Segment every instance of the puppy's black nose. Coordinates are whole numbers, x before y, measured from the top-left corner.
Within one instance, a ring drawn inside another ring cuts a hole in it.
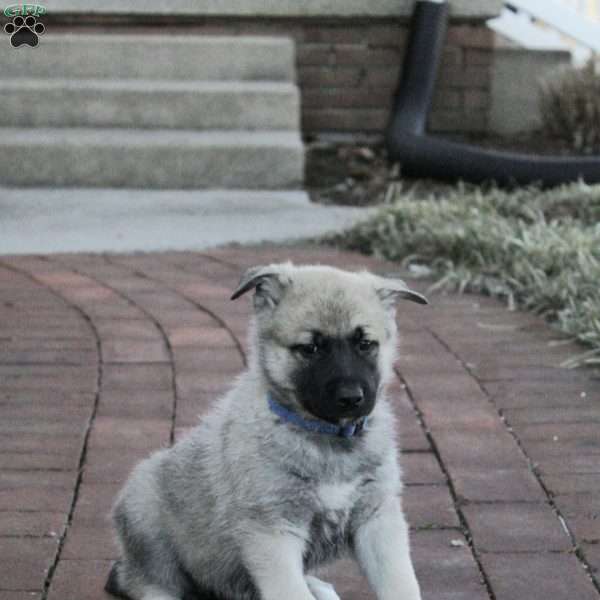
[[[353,409],[358,407],[363,403],[365,399],[363,390],[360,384],[356,383],[344,383],[337,387],[335,396],[338,406],[345,409]]]

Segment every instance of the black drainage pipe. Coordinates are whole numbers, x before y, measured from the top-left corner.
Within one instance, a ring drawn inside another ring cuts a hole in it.
[[[500,185],[518,185],[537,184],[547,187],[580,180],[590,183],[600,183],[600,157],[574,157],[542,156],[489,150],[468,144],[450,141],[426,134],[426,125],[446,34],[449,10],[448,3],[429,0],[419,0],[416,4],[409,41],[401,78],[394,102],[392,117],[387,131],[386,142],[390,158],[401,163],[403,175],[448,180],[462,180],[477,183],[493,181]]]

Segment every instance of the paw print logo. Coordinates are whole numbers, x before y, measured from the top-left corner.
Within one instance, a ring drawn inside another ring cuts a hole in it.
[[[11,36],[11,45],[16,48],[25,45],[32,47],[36,47],[39,42],[39,36],[45,32],[45,26],[32,15],[25,17],[19,15],[14,17],[11,22],[7,23],[4,28],[4,31]]]

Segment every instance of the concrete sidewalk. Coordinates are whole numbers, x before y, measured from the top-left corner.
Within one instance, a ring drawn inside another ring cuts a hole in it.
[[[283,242],[320,236],[332,231],[340,231],[369,216],[374,209],[323,205],[310,202],[305,191],[201,190],[71,189],[23,188],[0,188],[0,255],[73,252],[132,252],[201,250],[231,243]]]
[[[270,261],[322,262],[349,268],[391,269],[389,264],[326,249],[261,247],[212,250],[208,252],[103,256],[72,255],[0,257],[0,600],[107,600],[102,587],[115,552],[107,516],[113,498],[134,462],[183,434],[246,364],[245,334],[249,313],[249,301],[227,301],[242,268]],[[600,381],[585,373],[556,367],[577,347],[553,342],[558,337],[534,316],[509,312],[494,301],[475,296],[439,296],[426,308],[402,304],[398,318],[403,340],[394,389],[406,486],[404,501],[411,525],[414,558],[426,600],[599,600],[600,594]],[[330,574],[343,600],[373,600],[354,564],[335,565]]]

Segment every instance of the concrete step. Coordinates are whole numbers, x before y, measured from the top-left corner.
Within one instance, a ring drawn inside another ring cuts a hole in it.
[[[3,78],[79,78],[196,80],[293,81],[295,76],[293,40],[286,38],[209,36],[142,34],[74,34],[58,35],[46,34],[38,52],[19,53],[18,60],[13,53],[6,51],[0,52],[0,73]]]
[[[115,187],[132,187],[166,189],[214,188],[285,189],[300,186],[303,180],[304,154],[302,142],[297,132],[205,131],[199,132],[163,130],[89,129],[85,128],[61,129],[42,128],[38,129],[0,128],[0,185],[14,186]]]
[[[379,0],[368,2],[364,0],[223,0],[146,0],[101,0],[54,0],[48,2],[50,14],[79,16],[93,18],[99,15],[134,16],[142,15],[146,17],[167,15],[171,18],[194,16],[198,17],[279,18],[294,18],[317,19],[331,18],[394,19],[411,17],[414,9],[414,0]],[[503,0],[451,0],[452,13],[455,18],[487,18],[499,15],[504,4]]]
[[[198,129],[299,130],[299,94],[295,84],[284,82],[228,82],[124,80],[20,79],[0,79],[0,127],[105,127]]]

